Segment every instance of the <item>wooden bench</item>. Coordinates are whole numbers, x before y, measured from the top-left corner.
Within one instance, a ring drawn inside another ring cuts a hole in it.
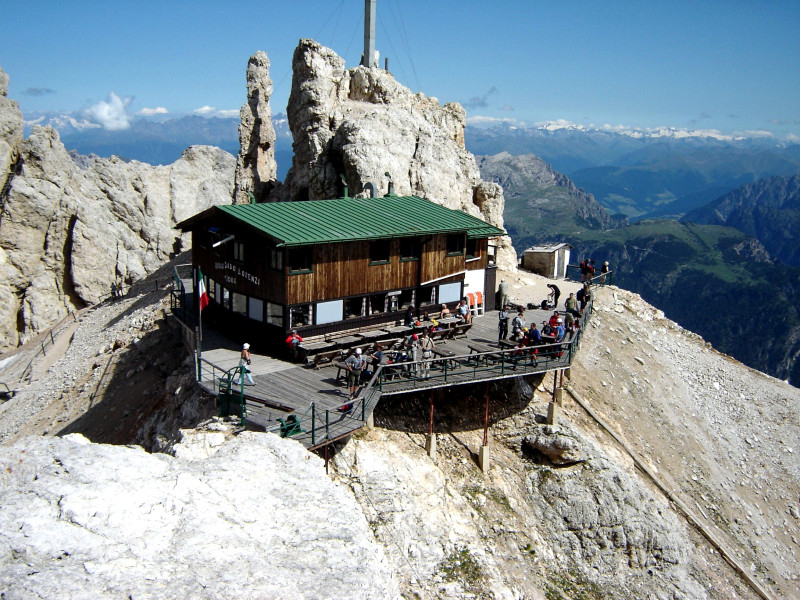
[[[462,335],[466,337],[467,332],[471,329],[473,323],[462,323],[464,324],[455,325],[452,329],[452,338],[454,339],[458,336],[462,336]]]
[[[429,334],[430,339],[436,341],[440,341],[444,342],[449,339],[452,339],[453,334],[454,330],[449,328],[434,331]]]
[[[313,362],[313,368],[318,370],[323,363],[333,362],[341,356],[342,351],[338,349],[319,353],[314,355]]]

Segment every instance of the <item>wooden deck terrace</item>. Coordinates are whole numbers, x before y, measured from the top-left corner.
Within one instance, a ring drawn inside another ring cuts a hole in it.
[[[383,364],[359,390],[359,395],[351,404],[352,410],[343,413],[342,407],[349,408],[349,394],[344,371],[334,362],[319,365],[295,363],[253,354],[250,369],[254,385],[245,384],[238,373],[230,390],[225,383],[232,369],[238,368],[241,347],[208,328],[204,332],[202,357],[198,361],[198,383],[207,391],[220,399],[222,413],[239,415],[245,427],[275,432],[299,441],[310,449],[315,449],[350,434],[364,426],[381,397],[541,373],[568,367],[579,342],[585,321],[591,311],[590,304],[581,320],[581,330],[571,341],[539,347],[535,355],[527,349],[523,353],[499,346],[497,311],[473,317],[473,325],[464,336],[436,342],[437,355],[431,360]],[[527,322],[540,323],[550,317],[552,310],[526,309],[525,314]],[[395,333],[386,333],[396,339]]]

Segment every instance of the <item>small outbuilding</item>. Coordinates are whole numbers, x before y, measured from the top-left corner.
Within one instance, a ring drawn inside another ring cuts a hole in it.
[[[436,312],[441,303],[455,303],[469,293],[493,292],[495,272],[492,240],[506,232],[462,211],[449,209],[421,197],[388,195],[380,198],[355,198],[215,206],[178,224],[177,228],[192,233],[192,263],[201,270],[209,297],[209,316],[225,327],[249,332],[248,339],[281,339],[294,328],[304,337],[361,329],[400,320],[409,305],[418,311]]]
[[[570,258],[570,252],[573,247],[569,244],[565,243],[555,244],[530,247],[523,252],[522,267],[527,270],[552,279],[562,279],[566,277],[567,268]]]

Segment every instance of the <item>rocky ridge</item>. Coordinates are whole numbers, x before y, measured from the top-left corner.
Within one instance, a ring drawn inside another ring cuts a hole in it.
[[[230,198],[233,190],[234,158],[216,147],[191,146],[176,163],[166,166],[151,166],[140,162],[71,155],[63,146],[56,131],[50,127],[36,127],[30,137],[22,141],[21,125],[14,127],[16,105],[0,95],[0,156],[12,156],[1,163],[5,184],[0,191],[0,351],[12,348],[61,320],[67,314],[110,295],[112,283],[128,286],[160,268],[167,260],[185,248],[186,241],[173,225],[216,203]]]
[[[396,574],[397,591],[382,588],[376,597],[465,598],[598,598],[730,599],[755,597],[713,550],[568,396],[558,426],[542,424],[553,385],[550,378],[521,380],[491,389],[491,470],[484,476],[475,464],[482,439],[483,389],[457,388],[435,401],[440,454],[434,462],[424,452],[428,398],[384,399],[378,407],[375,430],[336,445],[333,469],[336,487],[349,486],[360,507],[347,509],[374,532],[386,561],[380,568]],[[798,434],[794,425],[800,416],[798,390],[751,370],[710,349],[700,338],[680,328],[633,294],[613,289],[597,292],[597,309],[568,383],[602,415],[723,539],[778,599],[798,594]],[[212,420],[178,438],[177,427],[190,427],[208,417],[214,406],[192,391],[190,363],[177,363],[150,389],[141,387],[169,354],[185,355],[164,319],[164,292],[104,304],[83,314],[62,355],[36,381],[2,406],[3,443],[30,444],[23,436],[75,432],[100,440],[111,423],[130,422],[126,442],[174,452],[181,460],[229,445],[234,427]],[[288,494],[302,494],[293,462],[244,467],[237,494],[260,500],[265,474],[284,483]],[[49,573],[69,557],[24,549],[36,536],[13,543],[7,559],[15,574],[25,560]],[[522,273],[505,273],[515,303],[540,298],[547,280]],[[340,597],[363,598],[383,580],[353,579]],[[43,505],[53,531],[71,531],[67,512],[55,512]],[[142,507],[174,504],[158,485],[141,481],[154,494]],[[153,418],[129,418],[125,388],[137,390],[135,406]],[[89,401],[107,360],[112,383]],[[123,506],[106,521],[137,520],[136,507]],[[102,448],[85,452],[99,470],[112,457]],[[140,562],[151,558],[133,549],[126,568],[138,578]],[[314,491],[291,497],[298,509],[318,503]],[[255,563],[237,566],[243,577],[258,571],[262,553],[250,555]],[[296,523],[287,515],[276,534],[290,540]],[[296,442],[274,439],[275,453],[295,452]],[[241,445],[226,454],[232,471],[237,471]],[[248,433],[259,458],[264,434]],[[5,479],[2,493],[14,495],[18,480]],[[220,553],[224,545],[207,539],[207,553]],[[335,541],[331,554],[348,555],[348,546]],[[162,557],[169,562],[180,548],[172,544]],[[114,580],[114,585],[147,592],[130,582]],[[52,537],[50,544],[70,550],[69,542]],[[273,598],[268,585],[248,589]],[[61,450],[51,443],[46,449],[59,459]],[[70,491],[69,474],[61,473],[62,482]],[[101,497],[106,480],[92,488]],[[53,458],[41,458],[42,465],[58,465]],[[178,482],[183,462],[173,463]],[[3,523],[2,536],[17,531]],[[158,389],[164,400],[149,404]],[[88,562],[103,568],[103,557]],[[133,541],[120,537],[120,548]]]
[[[229,439],[211,423],[209,431],[192,435],[174,456],[147,453],[138,448],[93,444],[77,433],[63,437],[30,437],[0,451],[0,501],[3,507],[0,540],[3,547],[0,586],[4,598],[283,598],[389,598],[398,596],[394,578],[351,493],[326,477],[321,459],[276,436],[246,432]]]
[[[503,226],[503,195],[500,186],[482,180],[474,158],[464,147],[465,110],[457,103],[439,104],[437,99],[414,93],[397,82],[391,74],[379,68],[355,67],[347,70],[344,60],[331,50],[307,39],[300,41],[293,58],[293,81],[287,112],[294,141],[293,162],[283,186],[275,187],[269,194],[269,200],[302,200],[341,197],[344,192],[342,176],[347,183],[350,195],[367,196],[366,184],[374,184],[378,196],[388,192],[387,171],[391,176],[395,192],[399,194],[416,194],[453,209],[462,210],[499,227]],[[250,148],[272,146],[275,132],[263,126],[268,110],[263,103],[264,94],[271,89],[265,57],[262,52],[251,59],[259,68],[248,69],[248,106],[258,108],[254,127],[262,127],[261,131],[249,134]],[[498,249],[498,264],[509,269],[515,269],[516,258],[508,238],[503,238]],[[272,186],[262,173],[253,177],[252,188],[264,190]],[[240,163],[253,153],[243,150]],[[244,197],[237,190],[237,199]]]

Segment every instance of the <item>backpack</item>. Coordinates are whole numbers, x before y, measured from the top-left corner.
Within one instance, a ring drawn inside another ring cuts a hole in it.
[[[586,272],[586,261],[584,260],[585,261],[581,261],[580,266],[579,264],[581,272]]]

